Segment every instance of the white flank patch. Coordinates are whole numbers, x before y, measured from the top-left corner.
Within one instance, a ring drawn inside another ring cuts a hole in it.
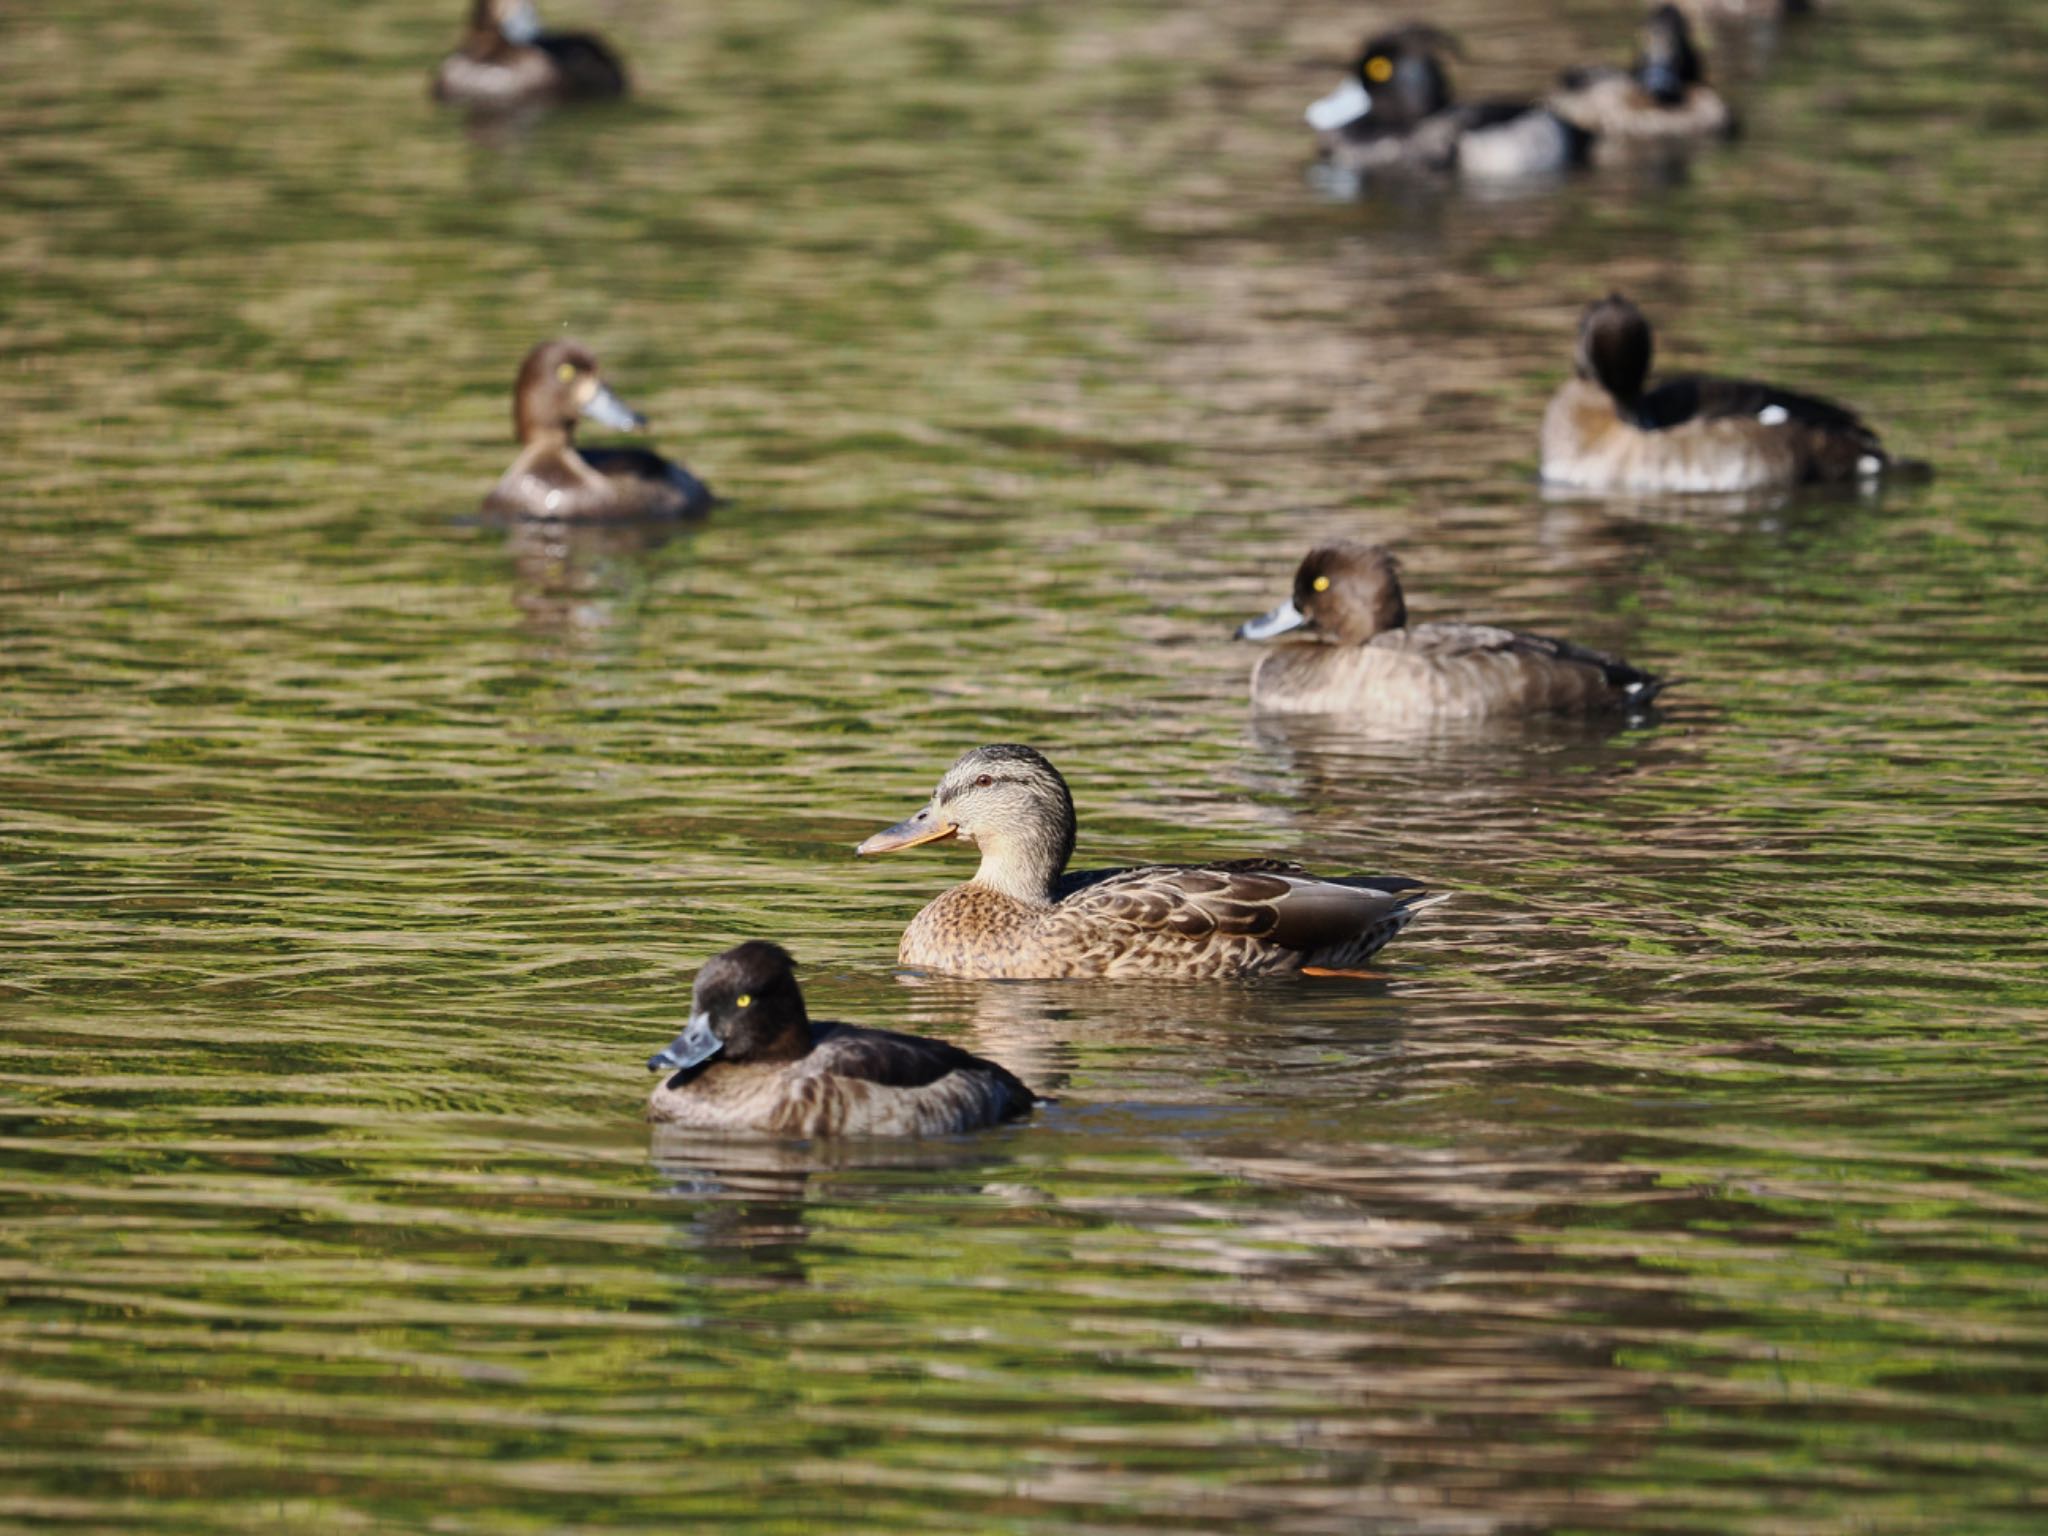
[[[1319,131],[1335,131],[1366,115],[1372,106],[1370,94],[1358,80],[1346,79],[1336,90],[1312,103],[1306,110],[1305,117],[1309,125]]]
[[[1758,414],[1757,421],[1766,426],[1775,426],[1782,425],[1790,419],[1789,413],[1783,406],[1774,403],[1766,406]]]
[[[1859,458],[1857,469],[1860,476],[1876,476],[1880,474],[1883,468],[1883,462],[1877,455],[1865,454]]]

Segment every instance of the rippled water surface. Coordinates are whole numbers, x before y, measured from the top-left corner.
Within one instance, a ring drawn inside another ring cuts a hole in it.
[[[2042,881],[2044,149],[2042,13],[2022,0],[1842,0],[1808,28],[1721,42],[1747,134],[1671,186],[1614,176],[1520,198],[1327,202],[1306,185],[1300,116],[1373,18],[1344,4],[557,4],[626,48],[640,89],[630,104],[482,133],[423,99],[459,6],[86,2],[0,15],[0,342],[7,554],[0,587],[0,1525],[85,1531],[1804,1532],[2038,1532],[2048,1514],[2048,1129]],[[1365,981],[1215,986],[978,985],[895,976],[895,934],[967,861],[943,849],[856,865],[851,843],[913,808],[964,745],[1037,742],[1076,785],[1085,861],[1274,853],[1453,889]],[[1415,608],[1563,631],[1684,677],[1652,728],[1389,740],[1253,723],[1231,626],[1277,599],[1307,543],[1336,533],[1397,543]],[[794,948],[816,1013],[937,1033],[1002,1059],[1060,1100],[1029,1126],[926,1146],[794,1148],[649,1140],[642,1057],[675,1030],[700,960],[749,934]],[[1843,394],[1940,475],[1927,487],[1737,509],[1544,500],[1533,487],[1534,427],[1583,301],[1624,286],[1661,322],[1664,356]],[[565,328],[598,349],[618,390],[729,500],[699,531],[507,534],[470,516],[510,453],[506,388],[525,347]],[[1473,91],[1538,87],[1554,65],[1626,52],[1626,4],[1446,0]]]

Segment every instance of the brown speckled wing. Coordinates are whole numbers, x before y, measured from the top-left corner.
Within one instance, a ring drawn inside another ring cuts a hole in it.
[[[1420,889],[1419,882],[1395,878],[1368,882],[1318,879],[1293,866],[1265,860],[1207,866],[1157,866],[1104,873],[1082,885],[1061,903],[1062,910],[1081,918],[1159,932],[1173,932],[1191,940],[1234,938],[1254,939],[1267,946],[1308,954],[1346,943],[1382,921],[1407,899],[1402,893]]]

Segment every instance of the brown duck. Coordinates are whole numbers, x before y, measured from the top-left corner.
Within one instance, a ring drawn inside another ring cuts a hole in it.
[[[991,745],[968,751],[946,772],[925,809],[860,843],[856,853],[873,856],[956,837],[979,845],[982,861],[973,879],[942,894],[912,919],[899,944],[899,963],[920,970],[978,978],[1221,978],[1280,973],[1345,971],[1361,966],[1426,907],[1446,898],[1420,895],[1420,882],[1403,878],[1319,878],[1287,862],[1265,859],[1066,873],[1077,831],[1069,787],[1047,758],[1025,745]]]
[[[524,359],[514,387],[514,423],[521,451],[484,501],[484,511],[495,516],[590,521],[689,517],[704,514],[714,501],[709,489],[685,468],[648,450],[632,448],[579,448],[573,437],[579,416],[618,430],[639,430],[647,420],[620,400],[603,380],[595,357],[580,343],[561,339],[538,344]]]
[[[1445,622],[1409,624],[1395,557],[1384,547],[1346,541],[1321,545],[1308,553],[1296,571],[1292,596],[1275,610],[1238,627],[1238,638],[1259,640],[1305,631],[1316,638],[1279,646],[1260,658],[1251,675],[1251,702],[1262,711],[1346,715],[1389,725],[1541,714],[1591,715],[1645,709],[1666,683],[1616,657],[1564,641],[1489,625]]]
[[[1850,410],[1831,401],[1749,381],[1686,374],[1667,377],[1652,388],[1648,383],[1653,350],[1652,328],[1636,305],[1617,293],[1588,306],[1582,316],[1575,356],[1575,376],[1559,388],[1546,410],[1541,431],[1542,478],[1550,482],[1604,493],[1731,493],[1790,487],[1809,482],[1851,482],[1879,478],[1894,466],[1874,431]]]
[[[1567,71],[1548,104],[1559,116],[1593,134],[1602,150],[1618,144],[1696,140],[1730,136],[1736,129],[1734,114],[1708,81],[1684,13],[1675,5],[1666,3],[1653,10],[1644,23],[1641,50],[1630,69],[1602,65]]]
[[[693,1129],[788,1137],[937,1135],[974,1130],[1028,1115],[1035,1101],[1032,1092],[1006,1069],[940,1040],[809,1019],[788,952],[773,943],[750,940],[711,959],[695,978],[690,1021],[676,1040],[648,1060],[649,1069],[667,1074],[649,1098],[648,1119]]]
[[[626,76],[614,52],[600,39],[588,33],[557,33],[544,30],[533,0],[474,0],[467,29],[457,50],[444,59],[433,77],[434,98],[487,112],[507,111],[553,101],[607,99],[625,94]]]

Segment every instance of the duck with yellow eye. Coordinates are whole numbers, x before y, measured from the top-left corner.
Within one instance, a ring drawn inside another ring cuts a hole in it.
[[[1253,707],[1271,713],[1336,715],[1374,725],[1401,727],[1529,715],[1629,715],[1647,710],[1666,682],[1616,657],[1565,641],[1491,625],[1460,622],[1409,623],[1395,556],[1382,547],[1343,540],[1319,546],[1303,557],[1288,602],[1238,627],[1237,638],[1259,640],[1298,635],[1262,655],[1251,676]]]
[[[785,1137],[942,1135],[984,1128],[1030,1114],[1036,1097],[1013,1073],[941,1040],[809,1019],[790,955],[778,945],[758,940],[744,943],[707,961],[694,982],[690,1022],[675,1040],[648,1060],[648,1069],[665,1074],[648,1101],[648,1119],[690,1129]]]
[[[1456,104],[1442,54],[1460,52],[1456,40],[1433,26],[1411,23],[1368,40],[1351,71],[1336,90],[1312,103],[1305,115],[1317,138],[1324,176],[1347,187],[1375,176],[1453,175],[1475,181],[1511,181],[1553,175],[1586,162],[1591,136],[1536,102],[1500,99]]]
[[[682,466],[646,449],[620,447],[582,448],[573,439],[579,417],[623,432],[644,428],[647,420],[620,400],[604,381],[594,356],[578,342],[563,339],[540,343],[524,359],[514,387],[514,420],[521,451],[483,502],[485,512],[493,516],[574,521],[614,521],[695,517],[708,511],[714,499],[707,486]]]

